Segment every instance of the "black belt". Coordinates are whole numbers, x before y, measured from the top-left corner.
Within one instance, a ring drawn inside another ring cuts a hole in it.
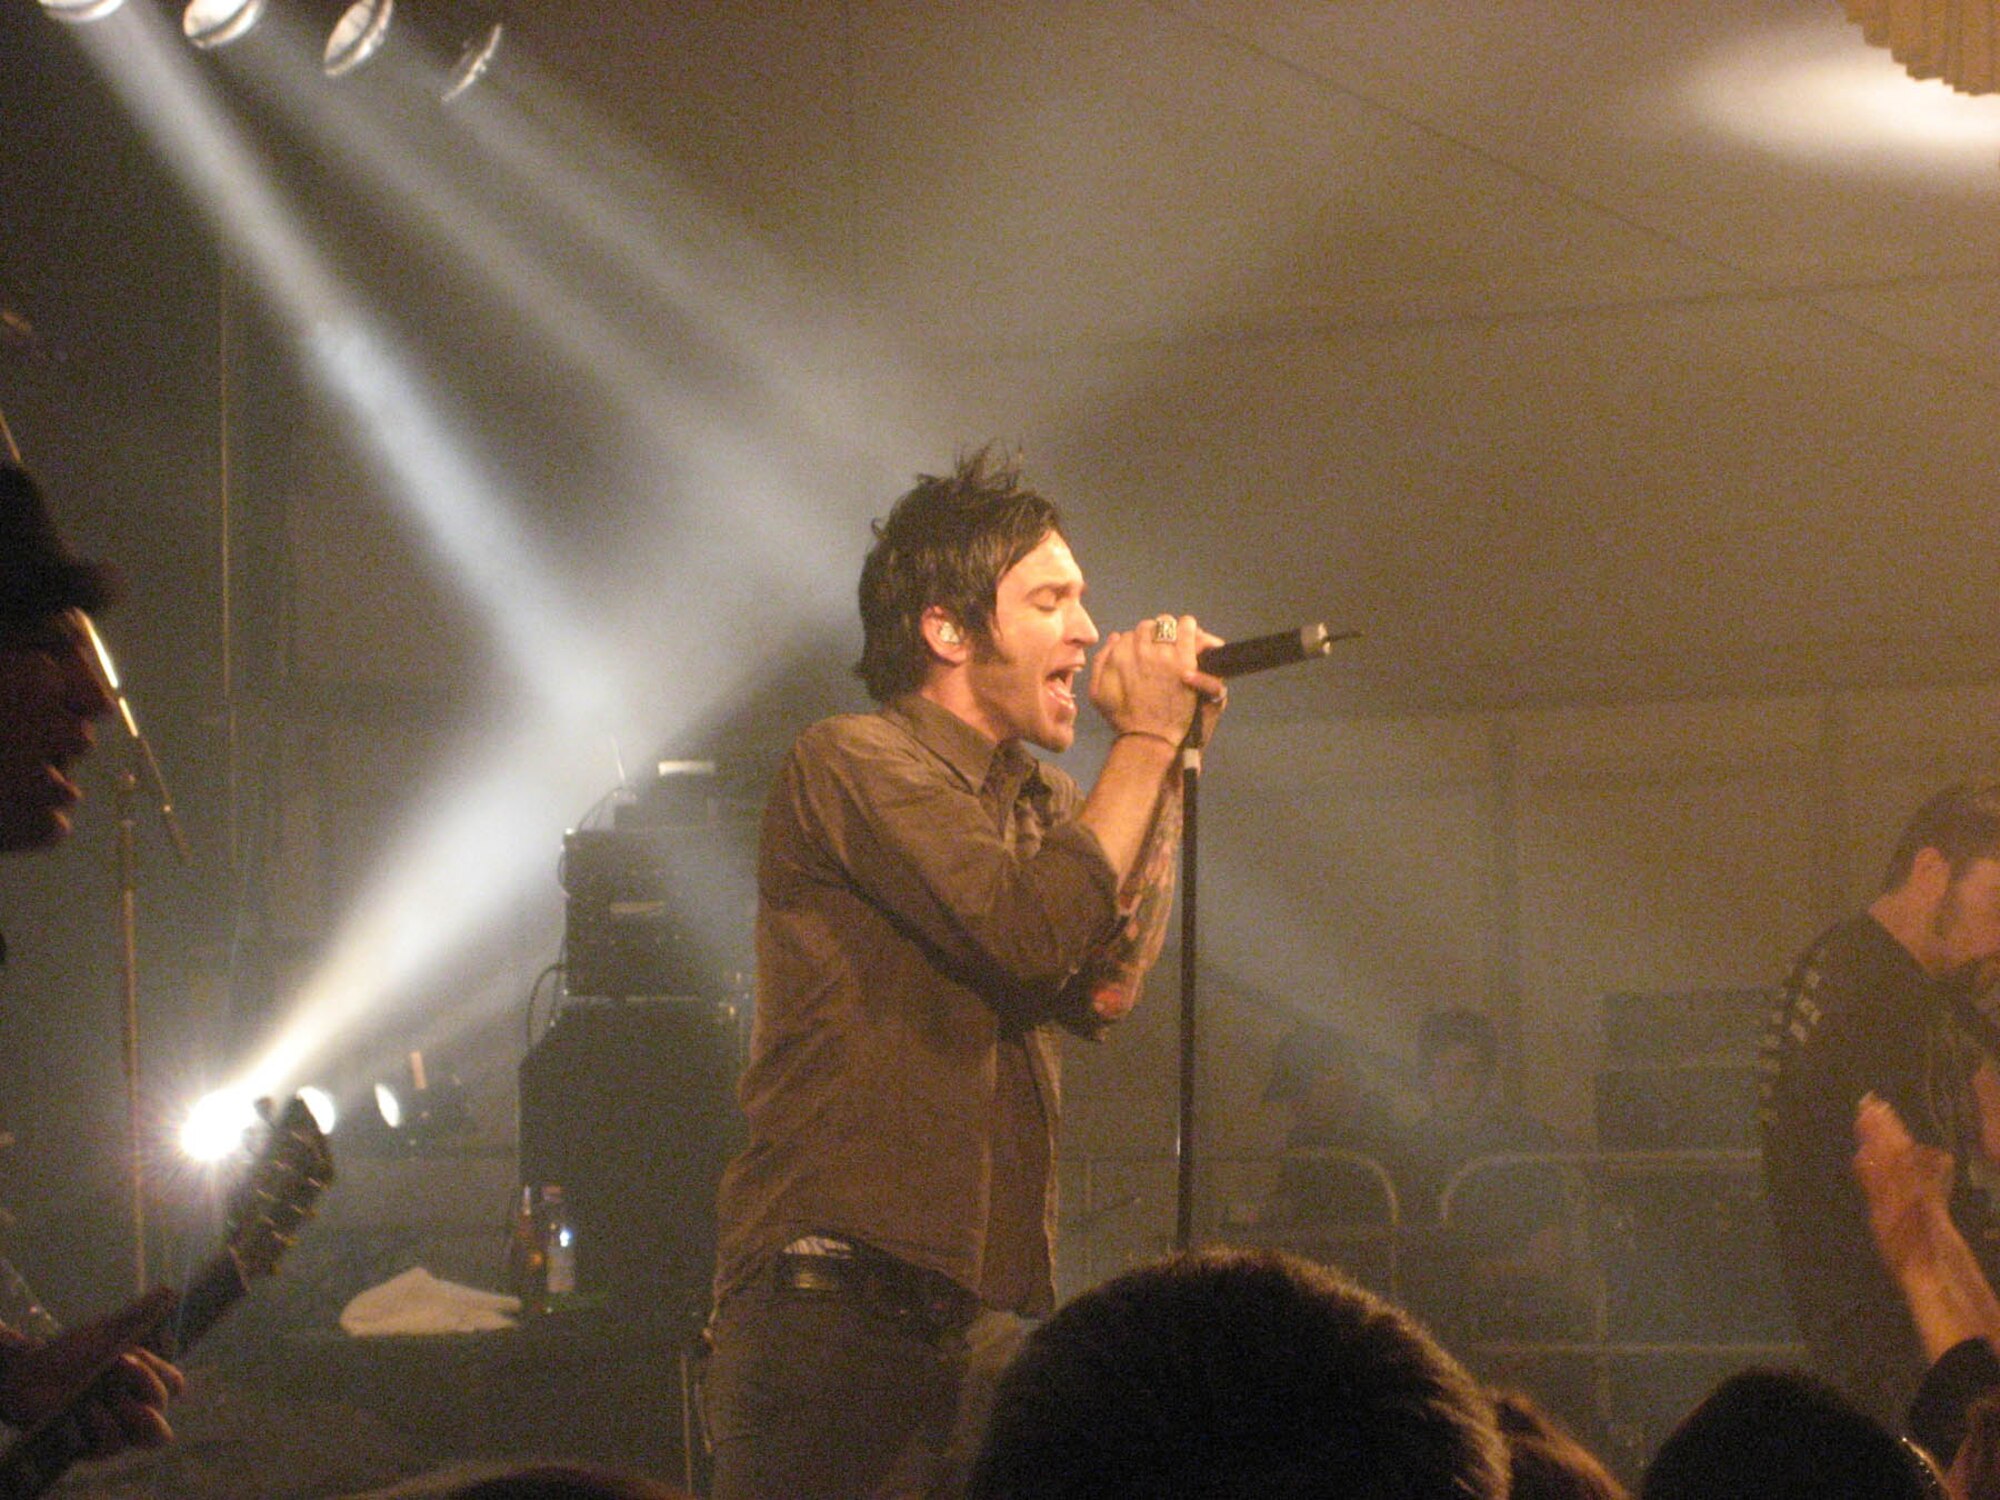
[[[849,1254],[781,1250],[774,1260],[774,1274],[780,1291],[794,1296],[839,1298],[852,1301],[887,1319],[932,1337],[963,1333],[981,1310],[977,1296],[942,1274],[912,1265],[864,1245],[854,1245]]]

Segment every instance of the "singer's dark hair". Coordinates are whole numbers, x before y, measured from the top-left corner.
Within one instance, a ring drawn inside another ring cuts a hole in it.
[[[864,633],[864,653],[855,668],[873,698],[882,703],[921,687],[933,658],[920,630],[924,611],[935,606],[950,615],[975,645],[988,641],[1000,578],[1063,523],[1056,506],[1025,483],[1015,459],[996,456],[991,443],[958,458],[951,476],[923,476],[873,528],[875,540],[863,566],[858,593]]]
[[[1031,1334],[999,1383],[991,1421],[967,1491],[969,1500],[1135,1500],[1184,1495],[1290,1500],[1441,1496],[1462,1500],[1505,1500],[1509,1460],[1490,1400],[1466,1370],[1405,1312],[1329,1268],[1284,1251],[1210,1249],[1176,1255],[1125,1273],[1075,1298]]]
[[[1954,879],[1975,859],[2000,857],[2000,782],[1954,784],[1935,795],[1920,808],[1905,827],[1891,855],[1884,881],[1884,891],[1898,888],[1909,878],[1918,854],[1925,848],[1935,849],[1945,858]]]

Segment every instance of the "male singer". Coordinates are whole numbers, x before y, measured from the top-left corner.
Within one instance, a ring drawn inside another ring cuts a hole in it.
[[[1052,1245],[1059,1088],[1057,1025],[1089,1037],[1129,1011],[1164,936],[1180,825],[1177,756],[1199,713],[1211,727],[1225,687],[1195,663],[1199,649],[1218,644],[1190,616],[1165,614],[1100,642],[1056,508],[984,449],[943,477],[922,477],[879,524],[859,582],[865,648],[857,670],[880,707],[807,728],[778,777],[763,820],[758,879],[756,1020],[741,1092],[750,1141],[722,1179],[712,1354],[703,1384],[719,1500],[951,1494],[985,1387],[977,1373],[1053,1303]],[[1089,698],[1116,734],[1090,793],[1024,748],[1064,751],[1075,738],[1078,680],[1089,662]]]
[[[95,662],[81,611],[103,606],[114,591],[109,570],[79,559],[68,549],[34,482],[20,468],[0,463],[0,852],[14,853],[51,847],[66,837],[80,792],[70,773],[94,742],[94,721],[113,705]],[[183,1382],[178,1370],[132,1343],[150,1333],[168,1308],[164,1293],[155,1293],[112,1315],[41,1344],[0,1325],[0,1422],[27,1428],[52,1415],[99,1368],[107,1371],[97,1398],[85,1403],[78,1416],[93,1453],[103,1456],[130,1444],[155,1446],[171,1437],[163,1409]]]

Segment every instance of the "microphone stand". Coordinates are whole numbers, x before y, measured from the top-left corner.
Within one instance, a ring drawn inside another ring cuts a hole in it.
[[[1197,981],[1199,792],[1204,734],[1203,716],[1198,709],[1180,753],[1182,781],[1182,853],[1181,963],[1179,993],[1179,1092],[1176,1145],[1177,1178],[1175,1247],[1181,1251],[1190,1248],[1193,1235],[1194,1186],[1196,1166]]]
[[[1198,943],[1199,791],[1206,726],[1198,709],[1180,753],[1182,775],[1181,896],[1181,966],[1179,992],[1179,1093],[1176,1138],[1176,1250],[1191,1249],[1194,1231],[1195,1180],[1198,1160],[1196,1122],[1198,1060]],[[1227,656],[1209,655],[1204,668],[1225,676],[1327,656],[1333,642],[1356,638],[1357,630],[1331,634],[1323,623],[1238,645],[1239,660],[1231,664]],[[1211,652],[1228,652],[1227,646]]]
[[[109,652],[89,615],[79,610],[101,683],[112,698],[128,738],[128,763],[116,782],[118,913],[121,988],[122,1060],[127,1106],[127,1181],[132,1237],[132,1263],[135,1293],[143,1296],[150,1288],[147,1223],[146,1137],[141,1066],[137,929],[137,885],[136,804],[143,785],[156,805],[177,858],[183,866],[192,865],[192,852],[178,819],[152,747],[140,729]]]
[[[121,1058],[127,1105],[127,1186],[135,1294],[144,1294],[148,1284],[146,1183],[141,1082],[137,926],[137,863],[134,808],[139,784],[137,774],[128,767],[117,774],[116,791],[118,918],[122,1036]]]

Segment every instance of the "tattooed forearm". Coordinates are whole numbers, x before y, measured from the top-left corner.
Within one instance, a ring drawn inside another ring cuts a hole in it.
[[[1088,986],[1093,1010],[1101,1020],[1115,1020],[1130,1011],[1138,1000],[1143,978],[1160,954],[1171,909],[1183,814],[1178,784],[1173,782],[1164,793],[1140,855],[1120,894],[1124,920],[1119,930],[1093,965]]]

